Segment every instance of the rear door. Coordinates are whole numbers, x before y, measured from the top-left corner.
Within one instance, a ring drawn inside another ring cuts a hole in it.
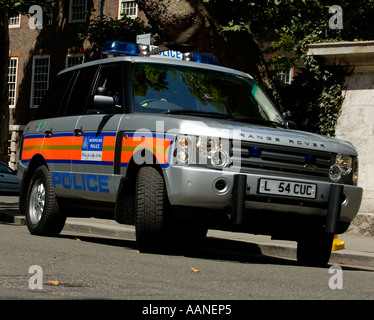
[[[76,125],[80,117],[84,114],[90,99],[90,95],[97,71],[98,66],[94,66],[86,68],[78,69],[70,89],[67,93],[63,104],[60,108],[58,117],[44,120],[40,125],[44,127],[40,130],[45,136],[41,153],[46,160],[49,168],[52,173],[52,180],[56,195],[70,197],[73,195],[73,182],[71,172],[71,161],[74,148],[73,141],[76,133],[75,132]],[[50,105],[51,109],[55,106]]]

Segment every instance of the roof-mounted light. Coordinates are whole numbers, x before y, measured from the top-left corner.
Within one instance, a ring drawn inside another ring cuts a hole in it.
[[[140,52],[138,44],[119,41],[114,41],[110,40],[112,41],[107,41],[104,45],[101,50],[101,53],[107,55],[115,55],[115,56],[119,55],[136,56],[140,54]]]
[[[184,54],[183,60],[189,61],[193,61],[199,63],[203,63],[215,65],[219,65],[219,63],[217,58],[215,55],[203,53],[195,52],[190,52]]]
[[[106,42],[102,48],[101,53],[105,55],[110,55],[117,56],[121,55],[130,56],[144,56],[151,55],[154,57],[167,58],[183,60],[187,61],[191,61],[199,63],[203,63],[215,65],[219,65],[218,59],[214,55],[210,54],[195,52],[182,53],[178,51],[170,50],[161,51],[156,54],[150,53],[158,47],[154,46],[151,46],[125,42],[119,41],[115,41],[111,40]]]

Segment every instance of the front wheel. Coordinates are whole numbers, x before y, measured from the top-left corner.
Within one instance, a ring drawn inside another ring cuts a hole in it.
[[[138,174],[136,184],[135,211],[135,224],[137,245],[140,251],[158,251],[164,249],[168,241],[169,228],[167,219],[169,214],[170,206],[168,201],[165,183],[161,174],[156,168],[148,166],[140,168]]]
[[[31,234],[39,235],[54,236],[58,235],[63,228],[66,220],[66,217],[61,214],[59,209],[54,191],[50,172],[45,166],[41,166],[36,169],[32,176],[27,192],[26,201],[26,224]]]
[[[173,214],[171,206],[168,199],[165,183],[162,174],[155,168],[150,166],[146,166],[139,169],[136,184],[135,209],[135,222],[136,238],[138,249],[143,252],[149,252],[178,251],[181,249],[185,249],[198,247],[205,240],[208,229],[203,225],[187,221],[178,220]]]
[[[298,262],[302,265],[322,267],[326,266],[328,264],[331,254],[333,240],[334,234],[328,233],[314,233],[316,234],[311,234],[298,240],[297,253],[297,258]]]

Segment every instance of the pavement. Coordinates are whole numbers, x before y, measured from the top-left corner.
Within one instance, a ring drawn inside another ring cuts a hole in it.
[[[338,241],[344,241],[343,248],[332,252],[329,264],[337,264],[349,266],[356,266],[374,268],[374,236],[354,235],[345,233],[338,235]],[[214,230],[209,230],[208,237],[213,238],[231,240],[251,245],[255,245],[261,255],[266,256],[290,259],[296,259],[296,252],[297,244],[293,241],[271,240],[270,236],[256,235],[243,233],[229,232]],[[94,218],[67,218],[63,231],[75,234],[87,234],[118,238],[130,240],[135,240],[135,230],[133,226],[119,224],[113,220],[100,219]],[[12,196],[0,195],[0,221],[18,225],[26,225],[25,217],[21,215],[18,210],[18,196]]]

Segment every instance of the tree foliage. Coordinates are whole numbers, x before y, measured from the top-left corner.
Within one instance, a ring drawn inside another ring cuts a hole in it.
[[[139,18],[134,19],[124,15],[120,19],[116,19],[103,15],[102,15],[90,20],[89,27],[86,33],[80,35],[82,39],[87,39],[90,43],[92,47],[91,49],[94,53],[98,53],[98,51],[103,45],[107,40],[116,40],[130,42],[136,42],[136,36],[139,34],[143,34],[148,33],[152,30],[149,26],[145,25],[144,21]]]
[[[374,0],[344,0],[335,2],[318,0],[252,0],[248,1],[236,0],[204,0],[205,4],[211,7],[210,13],[216,11],[220,24],[221,33],[228,37],[232,33],[249,34],[261,48],[262,53],[269,56],[268,63],[268,71],[275,64],[279,66],[278,71],[295,67],[298,72],[292,84],[285,86],[281,81],[277,81],[274,70],[275,85],[270,89],[284,111],[291,111],[295,116],[300,128],[306,130],[325,134],[334,135],[336,122],[343,99],[343,81],[347,70],[337,67],[333,68],[324,66],[323,62],[306,56],[306,47],[309,43],[332,41],[346,41],[369,40],[374,39],[374,26],[371,22],[374,12]],[[341,7],[343,11],[343,29],[330,29],[329,21],[334,15],[328,10],[333,4]]]

